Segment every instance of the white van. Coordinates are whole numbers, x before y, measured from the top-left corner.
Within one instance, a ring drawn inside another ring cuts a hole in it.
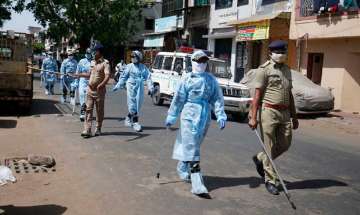
[[[177,86],[183,75],[191,71],[191,54],[183,52],[158,52],[151,69],[152,73],[152,78],[156,92],[152,99],[155,105],[162,105],[166,99],[170,101],[174,95]],[[243,120],[246,118],[249,111],[251,98],[249,89],[244,84],[234,83],[231,79],[231,73],[225,61],[211,57],[208,63],[208,69],[217,79],[224,95],[225,111],[234,115],[236,119]]]

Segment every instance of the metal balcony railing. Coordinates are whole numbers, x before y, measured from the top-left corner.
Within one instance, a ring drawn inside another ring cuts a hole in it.
[[[300,15],[303,17],[315,15],[314,10],[314,0],[301,0]]]

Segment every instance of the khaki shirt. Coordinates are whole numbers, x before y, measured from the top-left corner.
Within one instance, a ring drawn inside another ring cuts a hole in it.
[[[97,86],[102,83],[105,78],[105,75],[110,75],[110,65],[108,61],[106,59],[102,58],[97,61],[93,60],[90,65],[90,71],[89,86],[89,90],[92,91],[96,91]],[[92,89],[90,87],[91,85]]]
[[[286,105],[290,106],[290,94],[292,87],[292,82],[291,71],[289,67],[284,64],[280,65],[270,60],[264,64],[259,67],[259,71],[256,72],[255,83],[255,88],[259,88],[263,90],[262,102],[277,105]]]

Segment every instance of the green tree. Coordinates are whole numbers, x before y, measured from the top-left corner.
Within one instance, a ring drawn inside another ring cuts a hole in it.
[[[9,20],[11,17],[11,1],[9,0],[0,0],[0,27],[2,27],[4,23],[5,20]]]
[[[64,37],[73,37],[80,45],[82,49],[87,47],[91,38],[95,39],[106,45],[116,46],[124,44],[129,40],[136,30],[136,23],[140,20],[141,14],[141,5],[138,0],[17,0],[16,10],[19,11],[26,9],[31,11],[40,24],[44,27],[48,27],[48,36],[58,42]]]
[[[36,54],[41,54],[45,49],[45,45],[42,43],[33,43],[33,52]]]

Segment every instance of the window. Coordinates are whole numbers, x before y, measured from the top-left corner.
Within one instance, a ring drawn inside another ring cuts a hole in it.
[[[249,0],[238,0],[237,2],[237,6],[241,6],[248,5],[249,4]]]
[[[164,56],[159,55],[157,56],[156,57],[154,63],[154,64],[153,68],[156,69],[161,69],[163,62]]]
[[[145,26],[145,30],[154,30],[155,25],[155,21],[156,20],[152,19],[145,18],[144,22]]]
[[[263,0],[261,5],[267,5],[276,3],[277,2],[286,1],[288,0]]]
[[[0,48],[0,58],[11,58],[12,56],[12,50],[9,48]]]
[[[232,44],[232,38],[229,38],[225,39],[216,39],[215,42],[215,51],[214,56],[217,58],[223,59],[224,60],[229,61],[231,60]]]
[[[177,14],[177,10],[182,9],[184,7],[183,2],[183,0],[164,0],[162,4],[162,17],[172,16]]]
[[[174,63],[174,67],[173,70],[180,74],[182,73],[183,67],[183,58],[176,58]]]
[[[190,57],[186,57],[185,60],[186,68],[186,72],[191,72],[192,70],[191,58]]]
[[[164,62],[163,69],[166,70],[171,70],[172,67],[173,57],[166,57]]]
[[[215,77],[222,78],[230,79],[231,78],[231,74],[230,69],[228,63],[224,61],[220,61],[210,60],[208,63],[208,71],[214,75]]]
[[[209,0],[194,0],[195,7],[196,6],[204,6],[209,5]]]
[[[215,8],[216,10],[219,9],[229,8],[233,6],[232,5],[233,0],[215,0]]]

